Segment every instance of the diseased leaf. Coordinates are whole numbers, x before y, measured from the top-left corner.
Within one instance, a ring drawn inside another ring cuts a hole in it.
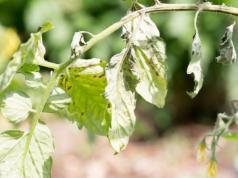
[[[3,106],[1,107],[1,111],[4,117],[5,117],[10,121],[14,123],[18,123],[26,119],[29,115],[31,111],[33,111],[32,107],[32,103],[30,98],[26,96],[19,95],[18,93],[13,93],[5,98],[3,101]]]
[[[84,46],[85,44],[86,46],[86,43],[84,39],[83,33],[81,32],[75,32],[75,33],[72,40],[71,45],[72,55],[76,57],[76,56],[80,56],[82,50]]]
[[[0,91],[2,91],[6,89],[9,85],[17,72],[21,67],[21,71],[26,72],[36,71],[40,69],[39,68],[38,66],[33,64],[33,61],[36,62],[44,60],[45,50],[45,48],[42,41],[42,33],[46,32],[46,31],[51,28],[45,27],[43,26],[40,31],[36,32],[37,33],[32,33],[30,39],[25,43],[21,44],[21,45],[18,51],[14,54],[13,58],[9,63],[5,70],[0,76]]]
[[[68,110],[70,115],[80,128],[84,126],[88,129],[97,134],[102,135],[107,135],[110,124],[110,116],[108,110],[110,106],[108,102],[104,96],[104,91],[106,86],[105,69],[105,62],[99,59],[92,59],[88,60],[78,59],[74,64],[70,66],[67,72],[61,78],[59,82],[59,86],[63,88],[70,97],[71,97],[72,101],[69,105]]]
[[[42,83],[42,77],[40,73],[38,72],[30,72],[23,74],[25,75],[25,79],[26,85],[32,88],[44,88],[46,87],[45,84]]]
[[[22,65],[21,56],[20,58],[18,51],[13,57],[13,58],[8,64],[8,65],[5,70],[0,76],[0,91],[3,91],[4,90],[9,86],[17,71],[21,66]]]
[[[106,76],[108,84],[106,88],[106,97],[109,101],[111,106],[111,126],[108,133],[108,137],[110,142],[117,154],[124,149],[127,145],[129,140],[129,136],[133,133],[136,119],[134,112],[135,107],[136,103],[135,96],[135,92],[132,85],[134,77],[132,73],[128,70],[128,66],[130,62],[130,55],[128,49],[124,49],[122,52],[112,57],[108,66],[106,70]]]
[[[151,19],[149,15],[145,14],[142,15],[129,22],[123,26],[123,30],[122,37],[125,38],[133,44],[137,46],[141,46],[141,45],[149,47],[147,46],[149,42],[150,42],[154,39],[160,37],[160,33],[156,25]],[[143,43],[145,42],[146,44]]]
[[[167,88],[166,67],[165,62],[166,58],[165,49],[165,44],[160,37],[160,33],[155,24],[150,18],[149,15],[143,15],[139,17],[128,23],[123,27],[123,36],[127,38],[128,42],[132,44],[131,52],[133,57],[133,61],[132,68],[134,74],[138,79],[139,81],[136,87],[137,93],[141,95],[146,101],[151,103],[159,107],[163,107],[165,103],[165,99],[167,94]]]
[[[66,94],[64,90],[58,87],[56,87],[52,92],[52,93],[48,99],[48,100],[45,107],[44,111],[50,112],[54,112],[67,108],[67,107],[71,102],[71,98],[67,95],[69,94]]]
[[[201,64],[202,56],[202,51],[201,42],[196,24],[198,16],[199,10],[196,14],[194,22],[195,28],[195,33],[193,37],[192,45],[191,60],[189,64],[187,69],[187,73],[188,75],[193,74],[194,78],[195,85],[193,91],[187,92],[188,95],[192,98],[194,98],[198,93],[202,87],[203,83],[203,78],[204,78]]]
[[[220,56],[219,56],[216,58],[217,62],[225,64],[230,64],[236,62],[236,58],[237,58],[236,52],[232,39],[234,27],[236,23],[234,22],[233,24],[227,27],[225,32],[220,42],[219,47]]]
[[[36,127],[33,135],[32,140],[29,146],[29,150],[26,154],[25,161],[23,158],[25,147],[29,134],[21,131],[15,130],[11,130],[4,132],[0,134],[0,169],[1,177],[8,178],[51,178],[51,170],[52,160],[51,155],[54,149],[52,136],[49,130],[46,125],[42,123],[38,123]]]

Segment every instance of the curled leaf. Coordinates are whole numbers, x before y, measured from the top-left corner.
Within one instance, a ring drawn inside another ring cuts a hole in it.
[[[128,67],[130,60],[130,54],[128,49],[124,49],[122,52],[112,57],[108,66],[106,70],[106,76],[108,85],[107,85],[105,94],[110,103],[111,122],[111,126],[108,133],[108,137],[111,144],[114,149],[117,153],[124,149],[127,145],[129,140],[129,136],[133,133],[136,119],[134,112],[136,102],[135,97],[135,92],[133,88],[134,81],[134,77],[129,68]]]
[[[237,58],[236,52],[232,39],[234,27],[236,23],[234,21],[234,23],[226,28],[224,35],[223,35],[219,45],[219,47],[220,57],[219,55],[216,59],[218,63],[229,64],[236,62],[236,58]]]
[[[31,111],[33,111],[32,107],[32,103],[30,98],[26,96],[19,95],[18,93],[14,93],[10,95],[3,100],[3,106],[1,107],[1,111],[4,117],[5,117],[10,121],[16,123],[18,123],[26,119],[29,115]]]
[[[75,33],[72,40],[71,45],[72,55],[75,56],[80,56],[81,52],[83,48],[86,44],[85,40],[84,39],[83,33],[79,32],[75,32]]]
[[[192,74],[194,75],[194,79],[195,85],[193,91],[187,92],[188,95],[192,98],[194,98],[198,93],[202,87],[203,83],[203,78],[204,78],[201,64],[202,56],[202,51],[201,42],[198,31],[196,21],[197,21],[199,10],[196,14],[194,22],[195,28],[195,33],[193,37],[192,45],[191,60],[189,64],[187,69],[187,73],[188,75]]]

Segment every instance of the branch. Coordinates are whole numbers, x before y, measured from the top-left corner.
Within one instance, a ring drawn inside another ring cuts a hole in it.
[[[222,13],[230,15],[238,16],[238,8],[225,6],[226,5],[212,5],[212,4],[208,2],[209,3],[197,4],[162,4],[164,3],[154,5],[154,6],[144,8],[140,10],[132,12],[124,17],[119,21],[113,24],[101,32],[96,35],[90,40],[88,42],[85,46],[82,52],[84,53],[101,40],[108,36],[120,28],[125,24],[144,13],[156,13],[168,11],[197,11],[198,9],[202,9],[203,11],[216,12]]]

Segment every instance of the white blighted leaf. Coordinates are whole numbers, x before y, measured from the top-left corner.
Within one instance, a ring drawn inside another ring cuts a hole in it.
[[[30,98],[26,96],[23,96],[17,93],[14,93],[8,96],[3,100],[3,104],[1,108],[1,111],[4,117],[5,117],[10,121],[16,123],[18,123],[26,119],[33,110],[32,107],[32,103]]]
[[[20,47],[17,52],[13,55],[13,59],[9,62],[5,70],[0,76],[0,92],[6,89],[10,84],[17,72],[21,71],[22,72],[29,72],[39,70],[39,66],[38,66],[32,63],[39,63],[45,60],[44,57],[46,51],[45,50],[42,39],[42,34],[52,28],[52,24],[48,23],[43,24],[43,25],[38,32],[34,33],[31,34],[31,36],[27,42],[21,44]]]
[[[190,92],[187,92],[190,97],[193,98],[196,96],[202,87],[203,83],[203,73],[201,63],[202,58],[201,43],[198,33],[195,33],[194,38],[193,36],[192,49],[191,60],[187,69],[187,74],[193,74],[194,76],[194,81],[195,83],[194,90]]]
[[[122,36],[126,38],[135,45],[140,46],[143,42],[147,42],[149,40],[154,39],[154,37],[159,37],[160,35],[160,33],[156,25],[151,19],[149,16],[145,14],[129,22],[123,26],[123,31]]]
[[[194,81],[195,85],[193,91],[187,92],[188,95],[192,98],[194,98],[198,93],[202,87],[204,78],[203,73],[201,62],[203,56],[202,55],[202,49],[201,42],[198,31],[197,24],[197,19],[200,12],[200,9],[198,12],[197,10],[194,20],[195,33],[193,37],[192,46],[191,59],[187,69],[187,73],[188,75],[193,74],[194,78]]]
[[[75,32],[75,33],[72,40],[71,44],[71,48],[73,55],[78,56],[81,54],[82,49],[85,44],[86,46],[86,42],[85,42],[83,34],[80,32]]]
[[[134,60],[132,67],[134,73],[137,77],[139,80],[137,85],[136,88],[137,93],[141,95],[146,101],[151,103],[157,106],[158,107],[163,107],[165,103],[165,99],[167,94],[167,84],[166,69],[165,58],[166,60],[165,51],[165,45],[163,41],[159,39],[157,39],[155,43],[151,44],[151,48],[145,48],[142,46],[138,47],[134,46],[132,50],[132,53]]]
[[[65,108],[71,103],[71,99],[66,92],[62,89],[58,87],[56,87],[52,92],[48,100],[46,105],[47,109],[47,110],[52,111],[57,111],[61,110]]]
[[[36,126],[29,144],[28,139],[31,135],[18,130],[11,130],[4,132],[0,134],[0,177],[3,178],[51,178],[51,173],[52,159],[51,155],[53,152],[54,148],[52,135],[51,135],[50,131],[46,125],[40,122]]]
[[[31,72],[29,73],[25,73],[25,81],[27,86],[34,88],[43,88],[47,87],[42,83],[42,77],[40,73],[38,72]]]
[[[232,40],[233,32],[235,24],[235,21],[233,24],[227,27],[225,32],[220,42],[219,47],[220,56],[217,57],[217,62],[225,64],[230,64],[236,62],[237,54],[236,56],[236,51]]]
[[[111,106],[110,111],[111,109],[111,126],[109,130],[108,137],[111,144],[114,149],[117,153],[124,149],[128,145],[129,138],[134,130],[135,122],[136,118],[134,112],[136,102],[135,98],[135,94],[134,90],[132,86],[134,82],[133,79],[134,78],[128,66],[130,61],[130,57],[128,51],[128,49],[124,49],[122,52],[112,57],[108,66],[106,70],[106,75],[108,86],[107,84],[105,96],[109,101]]]
[[[165,103],[165,100],[167,93],[166,63],[165,65],[166,58],[165,49],[165,44],[160,37],[160,32],[155,24],[148,15],[145,14],[127,23],[123,28],[123,36],[126,37],[128,42],[132,44],[131,51],[132,56],[133,60],[132,65],[132,69],[135,76],[137,76],[138,82],[136,88],[136,92],[142,96],[146,101],[151,103],[159,107],[163,107]]]
[[[20,56],[19,54],[21,53],[17,52],[18,53],[14,54],[13,58],[8,64],[8,65],[5,70],[0,76],[0,91],[3,91],[4,90],[9,86],[17,71],[22,65],[22,61]]]

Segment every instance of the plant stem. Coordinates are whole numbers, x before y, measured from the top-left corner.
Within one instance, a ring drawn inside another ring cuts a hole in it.
[[[60,65],[55,63],[46,61],[47,60],[41,61],[37,60],[32,62],[36,65],[37,65],[48,68],[56,70],[58,69]]]
[[[146,7],[137,11],[130,13],[124,17],[119,21],[113,24],[101,32],[96,35],[90,40],[87,43],[84,48],[82,52],[84,53],[101,40],[108,36],[120,28],[125,24],[137,17],[143,14],[148,13],[155,13],[169,11],[195,11],[201,9],[202,11],[217,12],[238,16],[238,8],[225,6],[226,5],[213,5],[209,3],[197,4],[165,4],[161,3],[150,7]]]
[[[44,91],[42,96],[43,96],[41,101],[39,105],[38,105],[36,109],[36,113],[34,115],[31,127],[28,135],[27,138],[23,155],[22,163],[23,169],[23,175],[24,173],[24,163],[28,152],[30,148],[30,144],[34,133],[34,131],[38,122],[40,118],[40,116],[49,97],[51,92],[53,89],[58,80],[57,79],[59,74],[56,72],[54,72],[48,84],[46,89]]]

